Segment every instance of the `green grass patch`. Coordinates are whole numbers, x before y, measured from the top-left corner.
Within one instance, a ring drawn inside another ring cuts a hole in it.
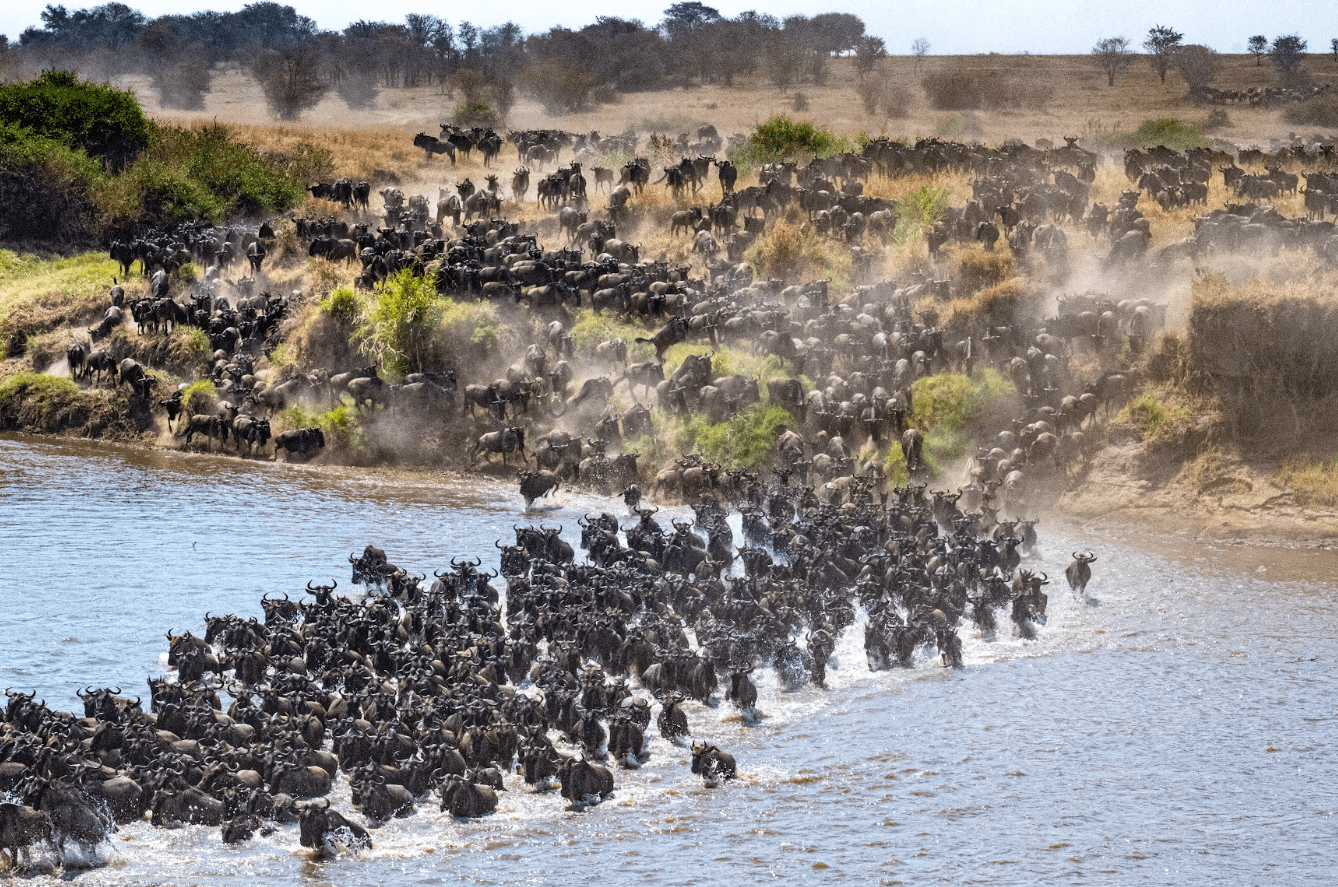
[[[188,386],[183,393],[182,402],[182,411],[185,416],[190,416],[200,414],[208,414],[213,413],[217,405],[217,399],[215,389],[212,381],[206,379],[197,381]]]
[[[726,422],[713,424],[696,415],[687,424],[690,440],[680,441],[684,446],[683,452],[697,451],[708,461],[718,464],[727,469],[755,468],[761,465],[775,448],[775,428],[781,424],[792,425],[794,421],[790,413],[782,408],[758,404],[752,405]]]
[[[950,466],[967,455],[974,443],[972,432],[985,415],[1016,396],[1016,390],[1011,380],[997,370],[987,368],[971,377],[956,373],[942,373],[921,378],[912,385],[912,410],[909,419],[910,426],[919,429],[925,436],[923,455],[932,475],[941,478]],[[909,478],[898,442],[891,442],[883,467],[892,486],[904,485]]]
[[[168,362],[175,366],[187,369],[205,366],[212,354],[212,350],[208,335],[204,330],[194,327],[176,326],[168,337],[166,350]]]
[[[30,254],[19,254],[9,250],[0,250],[0,321],[11,308],[39,297],[59,295],[101,300],[106,297],[112,284],[112,277],[119,274],[119,265],[102,253],[88,253],[62,258],[45,258]]]
[[[1289,457],[1275,476],[1275,482],[1281,487],[1292,491],[1309,502],[1327,506],[1338,506],[1338,456],[1318,457],[1311,455]]]
[[[920,237],[945,215],[950,205],[950,196],[948,188],[941,186],[925,186],[918,190],[906,195],[896,201],[896,207],[898,222],[893,234],[894,243],[903,244]]]
[[[823,158],[846,152],[858,152],[861,146],[849,139],[815,127],[812,123],[795,121],[784,115],[778,115],[757,126],[744,144],[727,152],[727,156],[739,170],[740,177],[747,177],[764,164],[786,161],[797,161],[807,158]]]
[[[1179,151],[1183,151],[1189,148],[1209,147],[1210,143],[1199,127],[1173,118],[1144,121],[1137,130],[1127,133],[1119,133],[1101,139],[1114,147],[1150,147],[1163,146]]]
[[[326,438],[327,446],[351,450],[361,449],[364,441],[364,432],[357,410],[347,399],[332,409],[323,411],[299,405],[280,413],[277,431],[314,427],[321,428]]]
[[[636,336],[647,337],[648,330],[643,326],[620,319],[611,313],[595,314],[592,309],[578,308],[573,311],[574,321],[570,333],[574,349],[580,352],[592,352],[597,345],[604,341],[622,337],[629,350],[629,357],[634,350],[639,354],[645,352],[653,355],[653,348],[648,345],[636,345],[633,340]]]
[[[7,377],[0,384],[0,429],[45,432],[58,432],[86,423],[90,403],[96,396],[83,393],[70,379],[31,372],[20,372]]]
[[[1189,403],[1164,387],[1147,388],[1128,402],[1116,416],[1115,421],[1121,424],[1132,425],[1140,431],[1144,440],[1155,441],[1169,437],[1194,422],[1195,417]]]

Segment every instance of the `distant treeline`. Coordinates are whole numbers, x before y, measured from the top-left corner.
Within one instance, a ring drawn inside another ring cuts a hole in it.
[[[732,84],[737,76],[761,72],[782,89],[805,82],[825,83],[830,57],[848,53],[871,63],[885,54],[882,40],[866,34],[862,19],[846,12],[783,18],[749,10],[731,19],[695,0],[670,5],[657,25],[607,15],[578,30],[561,27],[530,35],[513,22],[485,29],[464,20],[454,24],[433,14],[408,14],[402,23],[356,21],[339,32],[325,31],[291,7],[272,2],[255,2],[236,12],[206,11],[151,19],[127,5],[115,2],[77,11],[51,4],[41,13],[42,26],[25,29],[14,50],[31,65],[75,67],[91,76],[157,72],[165,88],[164,103],[190,108],[208,88],[208,68],[224,60],[249,66],[262,80],[273,72],[275,54],[289,56],[301,46],[304,66],[315,67],[314,75],[354,107],[371,102],[379,88],[478,86],[480,74],[492,90],[464,89],[463,101],[499,104],[504,115],[512,85],[529,91],[553,110],[569,110],[610,96],[610,91],[635,91],[707,83]],[[195,98],[180,95],[183,81],[191,81]]]

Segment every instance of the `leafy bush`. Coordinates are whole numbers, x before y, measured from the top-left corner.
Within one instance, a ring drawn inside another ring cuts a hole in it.
[[[485,358],[498,344],[502,327],[492,304],[464,303],[438,296],[431,281],[404,270],[384,282],[362,308],[356,323],[356,333],[362,353],[392,374],[404,374],[437,366],[452,366],[461,362]],[[341,295],[331,300],[332,309],[347,304],[346,296]]]
[[[375,107],[379,91],[375,74],[368,72],[346,72],[334,84],[334,90],[350,109],[359,109]]]
[[[299,405],[288,409],[280,414],[277,430],[294,430],[302,428],[317,427],[325,433],[327,447],[354,450],[361,448],[364,441],[364,433],[357,409],[350,403],[346,401],[330,410],[322,411]]]
[[[206,218],[222,220],[235,215],[255,215],[268,211],[282,211],[298,205],[305,195],[306,178],[298,178],[299,165],[262,155],[256,148],[236,137],[227,127],[213,124],[197,128],[155,123],[149,150],[126,173],[100,184],[99,202],[106,213],[124,218],[175,219]]]
[[[1220,107],[1216,107],[1209,114],[1202,128],[1205,131],[1212,132],[1230,128],[1231,124],[1229,116],[1224,108]]]
[[[319,309],[339,318],[355,319],[360,310],[360,306],[357,295],[353,290],[346,287],[341,287],[333,290],[319,303]]]
[[[488,103],[483,101],[473,101],[459,104],[455,108],[452,115],[452,121],[455,125],[472,128],[477,127],[487,127],[496,128],[505,125],[501,114]]]
[[[159,103],[162,107],[189,110],[200,110],[204,108],[204,98],[210,89],[212,66],[206,58],[190,55],[182,58],[172,65],[155,67],[150,74],[152,84],[159,97]]]
[[[487,353],[498,346],[501,325],[494,306],[489,303],[462,303],[449,298],[438,298],[434,304],[435,326],[446,337],[464,340]]]
[[[210,380],[200,380],[193,383],[183,392],[182,403],[182,410],[184,416],[213,413],[217,404],[217,400],[214,386]]]
[[[793,418],[788,411],[780,407],[768,406],[759,403],[751,406],[724,423],[710,424],[701,416],[695,416],[686,423],[685,432],[679,439],[683,452],[697,451],[708,461],[716,463],[727,469],[752,468],[762,464],[775,448],[775,429],[782,424],[793,424]]]
[[[783,115],[778,115],[757,126],[744,145],[729,152],[730,157],[737,166],[752,168],[762,164],[798,159],[801,154],[817,157],[825,157],[854,149],[850,141],[826,131],[815,128],[812,123],[794,121]]]
[[[582,64],[560,57],[550,57],[534,63],[525,69],[522,75],[522,82],[526,90],[552,115],[583,110],[589,105],[592,91],[600,84],[599,78]]]
[[[896,204],[898,222],[892,238],[898,244],[905,243],[931,229],[935,223],[943,217],[950,205],[950,197],[948,189],[943,186],[931,186],[927,185],[899,199]]]
[[[1118,145],[1130,147],[1150,147],[1163,146],[1179,151],[1197,147],[1209,147],[1209,141],[1198,127],[1173,118],[1144,121],[1136,131],[1112,137]]]
[[[794,280],[829,279],[838,290],[848,279],[851,261],[850,255],[844,251],[835,251],[809,227],[782,220],[753,244],[745,254],[745,258],[761,277]]]
[[[951,464],[965,456],[972,443],[972,431],[978,428],[991,427],[995,417],[1015,414],[1016,389],[1008,378],[995,369],[986,369],[972,377],[954,373],[942,373],[918,379],[912,386],[913,408],[908,423],[925,434],[924,457],[933,475],[940,477]],[[900,448],[895,443],[890,447],[884,468],[891,484],[903,485],[908,477]]]
[[[382,283],[359,320],[358,331],[365,353],[389,372],[402,375],[422,367],[421,353],[425,344],[426,324],[436,293],[431,282],[404,269]]]
[[[30,130],[38,135],[84,151],[91,156],[99,158],[115,171],[131,161],[148,146],[150,123],[132,92],[82,81],[73,72],[48,70],[31,82],[0,86],[0,122]]]
[[[957,140],[968,138],[979,138],[983,133],[983,129],[977,116],[971,111],[952,113],[942,119],[936,128],[935,134],[941,137]]]
[[[315,106],[329,90],[329,85],[319,77],[321,62],[320,52],[310,43],[304,42],[280,49],[269,49],[259,54],[254,60],[252,74],[260,84],[270,109],[281,120],[298,120],[303,112]]]
[[[921,83],[931,106],[939,110],[971,110],[1040,109],[1045,107],[1053,96],[1053,87],[1044,81],[1015,77],[1000,71],[987,70],[983,71],[940,71],[924,75]]]
[[[1288,123],[1303,126],[1311,126],[1338,129],[1338,91],[1331,89],[1307,101],[1289,105],[1284,115]]]

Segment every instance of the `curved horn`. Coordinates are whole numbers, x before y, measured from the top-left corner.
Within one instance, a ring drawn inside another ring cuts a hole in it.
[[[1049,584],[1048,576],[1043,572],[1038,571],[1037,575],[1041,578],[1041,584]]]

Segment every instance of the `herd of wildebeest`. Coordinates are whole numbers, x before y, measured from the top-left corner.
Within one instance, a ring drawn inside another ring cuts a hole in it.
[[[658,183],[640,158],[612,171],[597,166],[600,141],[628,152],[628,139],[545,132],[507,135],[524,161],[553,165],[539,192],[563,247],[549,250],[508,220],[496,176],[472,205],[473,185],[439,193],[435,216],[426,198],[383,188],[384,224],[368,216],[369,185],[346,180],[313,188],[347,207],[348,218],[292,220],[312,255],[361,262],[365,287],[406,268],[458,299],[492,299],[544,333],[495,378],[471,377],[465,366],[430,366],[397,382],[383,380],[375,367],[333,367],[260,380],[255,368],[280,339],[292,304],[263,291],[275,227],[191,225],[134,233],[111,247],[126,276],[140,262],[148,294],[132,301],[118,284],[106,316],[68,356],[71,375],[97,382],[104,373],[165,410],[177,434],[264,451],[273,417],[291,405],[351,402],[360,413],[467,425],[469,464],[516,455],[526,507],[564,483],[623,497],[628,523],[607,512],[582,518],[580,540],[563,540],[560,527],[518,526],[489,572],[478,558],[456,558],[431,580],[396,566],[375,546],[350,556],[357,596],[309,583],[310,598],[266,597],[261,618],[206,615],[203,634],[168,634],[172,680],[151,680],[149,701],[108,688],[83,691],[84,716],[52,710],[32,694],[9,689],[0,747],[0,846],[15,864],[32,845],[96,847],[119,823],[207,824],[232,843],[297,822],[301,845],[323,852],[370,846],[372,827],[430,803],[458,818],[490,814],[503,791],[559,789],[575,809],[595,804],[616,789],[615,770],[644,762],[651,720],[666,740],[691,743],[692,770],[713,784],[738,774],[732,755],[691,735],[686,711],[724,699],[752,717],[760,703],[750,673],[771,667],[783,692],[823,683],[840,633],[860,629],[870,669],[962,661],[961,629],[1032,637],[1046,618],[1048,576],[1023,566],[1036,541],[1033,493],[1085,461],[1106,417],[1135,390],[1116,354],[1138,354],[1165,319],[1165,307],[1145,298],[1063,297],[1052,317],[978,316],[941,329],[934,299],[958,294],[957,283],[937,274],[875,280],[873,255],[899,227],[895,203],[862,194],[868,177],[971,172],[973,197],[924,232],[933,256],[951,239],[1007,250],[1039,275],[1062,275],[1071,235],[1108,243],[1107,265],[1164,263],[1214,250],[1333,244],[1331,154],[1286,150],[1226,167],[1226,181],[1286,180],[1283,167],[1310,162],[1306,205],[1318,219],[1285,219],[1268,207],[1237,203],[1201,216],[1192,237],[1153,254],[1140,200],[1198,200],[1218,158],[1207,152],[1134,151],[1124,157],[1132,188],[1111,208],[1089,200],[1098,157],[1070,141],[1062,148],[872,141],[862,153],[762,168],[757,184],[736,188],[737,170],[704,154],[664,168]],[[930,491],[922,430],[913,427],[915,381],[948,369],[975,375],[983,365],[1000,369],[1017,389],[1019,415],[978,448],[960,488]],[[726,470],[691,452],[645,476],[626,442],[654,432],[656,414],[699,415],[718,423],[761,401],[789,410],[765,469]],[[129,315],[142,329],[192,323],[209,334],[218,411],[181,416],[181,393],[157,401],[149,369],[97,347]],[[741,252],[795,205],[804,224],[852,257],[852,292],[832,293],[828,281],[756,280]],[[574,305],[643,324],[645,337],[606,340],[579,354],[569,333]],[[690,239],[694,266],[642,259],[624,233],[667,222]],[[715,373],[715,348],[773,355],[790,374],[767,379]],[[493,132],[442,130],[450,152],[416,138],[428,155],[485,150],[490,164],[506,141]],[[659,183],[695,206],[658,220],[638,210],[638,194]],[[866,444],[900,446],[910,480],[892,489]],[[324,447],[320,428],[294,428],[273,439],[291,457]],[[171,270],[189,260],[208,268],[185,304],[170,293]],[[686,502],[696,515],[663,528],[648,500]],[[328,797],[342,773],[362,823],[332,808]],[[1077,551],[1065,578],[1083,596],[1094,554]],[[701,347],[666,373],[666,351],[681,342]],[[511,202],[526,199],[528,167],[513,176]],[[246,256],[250,276],[227,284],[230,263]],[[607,184],[606,218],[592,218],[592,202]],[[1071,360],[1081,352],[1097,374],[1083,379]],[[639,342],[656,357],[634,363],[628,351]],[[700,131],[696,145],[720,147],[713,130]],[[635,405],[614,412],[619,390]]]

